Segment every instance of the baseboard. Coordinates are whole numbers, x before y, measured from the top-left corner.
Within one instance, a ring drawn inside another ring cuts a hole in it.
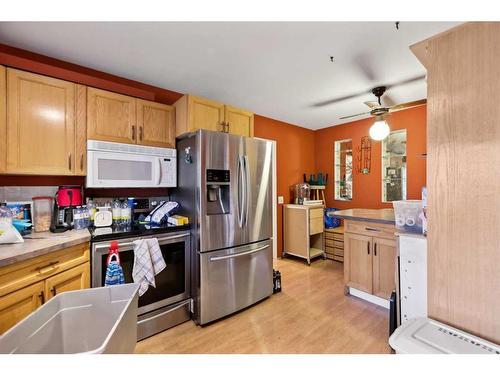
[[[389,309],[390,305],[389,301],[384,299],[377,296],[372,295],[357,289],[350,287],[349,288],[349,294],[357,297],[385,308]]]

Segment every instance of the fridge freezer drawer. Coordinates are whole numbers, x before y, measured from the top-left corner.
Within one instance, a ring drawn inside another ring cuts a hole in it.
[[[255,244],[200,254],[200,295],[199,324],[204,324],[230,314],[253,304],[271,295],[273,290],[272,263],[272,243],[269,239]]]

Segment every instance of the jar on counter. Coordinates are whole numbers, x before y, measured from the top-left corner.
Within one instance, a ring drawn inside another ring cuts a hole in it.
[[[33,228],[35,232],[44,232],[49,230],[50,228],[52,217],[53,208],[53,204],[54,198],[46,196],[41,196],[37,197],[33,197]]]

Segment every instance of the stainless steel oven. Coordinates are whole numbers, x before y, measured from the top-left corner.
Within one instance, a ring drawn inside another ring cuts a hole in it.
[[[129,237],[118,239],[120,262],[123,269],[126,283],[133,282],[132,277],[134,259],[133,240],[157,237],[167,267],[155,277],[156,288],[151,286],[139,299],[138,320],[138,340],[142,339],[179,323],[190,319],[191,302],[190,295],[190,232],[186,231],[141,236]],[[106,270],[106,262],[111,241],[92,242],[92,287],[100,287],[104,285]]]

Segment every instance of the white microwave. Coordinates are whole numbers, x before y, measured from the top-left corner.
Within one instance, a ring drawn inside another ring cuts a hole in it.
[[[91,188],[142,188],[175,187],[177,182],[176,149],[153,147],[92,140],[87,140],[87,168],[86,187]]]

